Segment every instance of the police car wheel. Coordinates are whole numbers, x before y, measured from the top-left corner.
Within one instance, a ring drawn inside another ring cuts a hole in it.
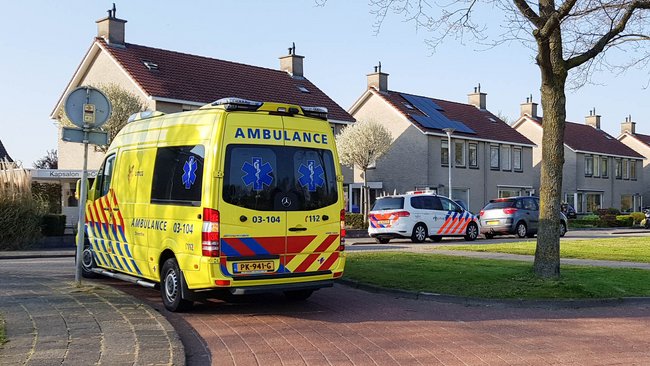
[[[164,305],[169,311],[176,312],[187,310],[191,308],[194,302],[182,299],[181,286],[181,279],[182,273],[179,268],[177,261],[172,257],[164,262],[161,272],[161,295]]]
[[[432,241],[437,243],[442,241],[443,237],[439,235],[430,236]]]
[[[474,241],[478,236],[478,227],[475,223],[471,222],[467,227],[465,238],[465,240],[470,241]]]
[[[390,240],[390,238],[376,238],[377,243],[382,244],[388,244]]]
[[[411,238],[412,242],[416,243],[420,243],[424,242],[427,237],[427,229],[425,225],[421,223],[419,223],[414,227]]]
[[[290,291],[285,291],[284,294],[287,299],[291,301],[303,301],[310,297],[312,295],[313,291],[314,290],[294,290]]]

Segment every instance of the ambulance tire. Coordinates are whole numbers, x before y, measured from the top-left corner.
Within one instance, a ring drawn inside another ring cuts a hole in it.
[[[428,235],[426,226],[421,223],[419,223],[414,226],[411,238],[412,243],[421,243],[425,241]]]
[[[293,290],[291,291],[284,291],[284,294],[286,298],[290,301],[304,301],[312,295],[313,291],[314,290]]]
[[[93,255],[89,242],[86,242],[82,254],[81,274],[83,278],[87,278],[90,279],[99,277],[99,274],[92,272],[92,268],[96,268],[96,264]],[[75,263],[76,261],[76,254],[75,256]]]
[[[193,301],[186,300],[182,298],[181,279],[182,273],[175,258],[169,258],[164,263],[161,272],[161,296],[165,308],[172,312],[181,312],[191,309],[193,305]]]

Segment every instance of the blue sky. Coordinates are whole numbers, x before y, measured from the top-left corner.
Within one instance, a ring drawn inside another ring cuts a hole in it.
[[[396,16],[389,17],[378,35],[374,35],[372,25],[374,20],[366,1],[329,0],[325,7],[318,7],[310,0],[252,1],[177,1],[117,1],[117,16],[128,21],[126,28],[127,42],[272,68],[279,68],[278,57],[286,54],[292,42],[296,42],[297,54],[305,56],[305,76],[347,110],[366,89],[366,76],[380,60],[383,71],[389,73],[389,89],[466,103],[467,95],[479,82],[487,96],[487,109],[514,119],[519,116],[519,106],[530,93],[539,104],[539,73],[530,50],[515,42],[484,51],[474,44],[463,45],[450,38],[433,55],[423,42],[429,36]],[[3,20],[0,24],[0,111],[0,139],[14,159],[19,160],[27,167],[57,145],[57,129],[48,116],[96,35],[96,21],[106,15],[113,2],[70,0],[66,1],[22,1],[3,4]],[[599,74],[595,79],[599,84],[567,92],[567,120],[582,123],[593,107],[602,117],[602,128],[614,136],[618,135],[621,123],[630,113],[640,133],[650,134],[648,103],[649,91],[644,88],[650,78],[648,71],[632,69],[623,75]],[[487,9],[481,15],[493,16],[501,13]],[[491,25],[490,32],[498,33],[498,25]]]

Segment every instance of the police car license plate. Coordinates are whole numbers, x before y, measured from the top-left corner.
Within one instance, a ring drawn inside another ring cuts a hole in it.
[[[386,225],[390,223],[390,220],[379,220],[376,222],[380,225]]]
[[[254,262],[237,262],[233,263],[233,269],[235,273],[251,273],[272,272],[275,270],[273,261],[256,261]]]

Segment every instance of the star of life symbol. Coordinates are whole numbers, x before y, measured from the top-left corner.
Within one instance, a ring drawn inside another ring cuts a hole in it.
[[[188,160],[185,163],[183,169],[184,174],[182,176],[182,182],[184,185],[185,189],[190,189],[195,182],[196,181],[196,177],[197,163],[194,156],[190,156]]]
[[[246,186],[253,185],[253,191],[262,191],[265,185],[270,186],[273,180],[271,174],[273,170],[271,166],[268,162],[262,162],[262,158],[254,157],[252,159],[252,163],[245,162],[242,167],[242,171],[246,174],[241,178]]]
[[[321,165],[316,165],[314,160],[308,160],[307,165],[301,164],[298,172],[303,175],[299,179],[300,186],[307,187],[309,192],[315,192],[317,187],[322,187],[325,182],[323,178],[324,171]]]

